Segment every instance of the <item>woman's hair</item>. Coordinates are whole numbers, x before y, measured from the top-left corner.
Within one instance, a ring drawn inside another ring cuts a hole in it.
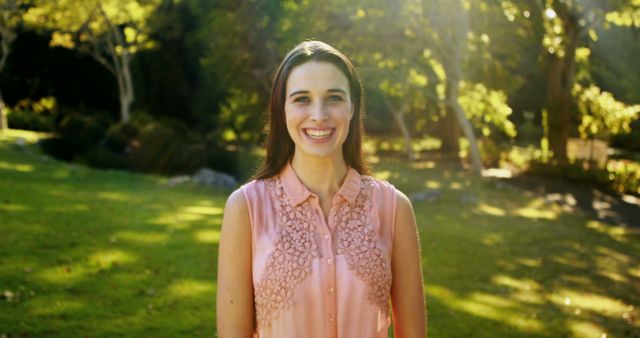
[[[343,154],[346,164],[356,170],[361,174],[370,174],[362,155],[362,141],[364,133],[363,123],[364,113],[363,87],[353,65],[345,55],[333,47],[321,41],[304,41],[292,49],[286,56],[278,68],[273,81],[269,107],[268,133],[265,146],[267,151],[266,157],[254,176],[253,179],[263,179],[276,176],[293,157],[295,146],[287,130],[285,115],[286,87],[289,75],[294,68],[308,62],[327,62],[336,66],[345,76],[349,81],[350,98],[354,109],[354,113],[350,123],[347,137],[343,145]]]

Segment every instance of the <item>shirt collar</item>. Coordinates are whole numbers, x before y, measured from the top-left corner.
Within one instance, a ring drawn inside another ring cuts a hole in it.
[[[284,191],[289,199],[294,205],[298,205],[308,199],[312,194],[300,180],[292,167],[290,162],[288,162],[281,172],[280,177]],[[361,175],[354,169],[348,166],[348,171],[343,183],[337,194],[340,195],[351,204],[354,203],[360,191],[361,179]]]

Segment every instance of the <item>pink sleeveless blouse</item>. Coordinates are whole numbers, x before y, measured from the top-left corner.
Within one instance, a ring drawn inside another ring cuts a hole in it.
[[[362,176],[355,169],[349,168],[346,178],[333,200],[329,217],[325,220],[318,198],[303,185],[289,163],[277,177],[261,180],[254,180],[244,185],[242,190],[249,207],[252,234],[252,265],[256,325],[255,338],[362,338],[387,337],[390,324],[389,307],[390,290],[392,281],[391,260],[396,204],[396,190],[391,184],[368,176]]]

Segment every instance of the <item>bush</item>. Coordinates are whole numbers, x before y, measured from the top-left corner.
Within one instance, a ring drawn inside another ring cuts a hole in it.
[[[156,123],[148,126],[141,132],[139,144],[134,150],[131,157],[133,170],[163,174],[190,174],[202,167],[206,167],[236,175],[237,167],[237,155],[220,147],[212,140],[208,140],[198,135],[189,134],[184,130],[177,131],[167,126]]]
[[[70,140],[64,138],[58,137],[54,137],[52,138],[42,139],[39,143],[43,151],[48,154],[52,156],[61,160],[68,161],[72,161],[78,153],[77,152]]]
[[[491,167],[498,167],[503,157],[506,157],[507,150],[503,148],[490,138],[485,137],[478,140],[478,146],[482,162],[484,166]]]
[[[41,114],[27,110],[10,110],[7,117],[10,128],[46,132],[52,132],[55,128],[55,123],[54,116]]]
[[[129,155],[122,153],[115,152],[103,146],[95,146],[87,151],[80,159],[88,165],[94,167],[98,168],[117,169],[126,170],[130,169],[130,160]]]
[[[528,172],[543,175],[563,178],[571,181],[584,183],[590,185],[599,187],[609,192],[640,195],[640,163],[626,160],[609,160],[605,167],[595,167],[591,166],[586,162],[574,162],[567,164],[555,164],[536,161],[530,164]]]
[[[225,172],[233,175],[237,174],[237,153],[228,151],[218,145],[217,138],[209,136],[205,137],[191,131],[189,127],[179,121],[166,119],[143,124],[151,120],[144,118],[127,123],[118,123],[108,126],[108,120],[101,114],[86,115],[72,113],[65,116],[58,127],[58,136],[42,141],[41,146],[48,153],[57,158],[68,161],[76,161],[100,168],[121,169],[168,175],[183,174],[191,174],[203,167]]]
[[[59,132],[62,138],[68,140],[71,147],[78,153],[83,153],[100,142],[105,133],[105,129],[97,118],[93,116],[85,116],[78,114],[70,114],[63,119],[59,127]]]
[[[137,126],[131,123],[116,123],[110,127],[106,132],[104,142],[106,148],[116,153],[124,153],[130,151],[139,134],[139,131]]]
[[[42,141],[41,145],[44,151],[57,158],[68,161],[72,161],[83,155],[91,148],[98,146],[104,136],[108,119],[103,115],[98,114],[94,115],[82,115],[78,113],[70,113],[63,118],[57,128],[58,135],[56,137]]]

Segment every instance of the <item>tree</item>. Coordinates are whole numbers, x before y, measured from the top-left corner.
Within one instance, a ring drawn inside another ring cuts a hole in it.
[[[201,60],[202,70],[208,77],[218,79],[224,83],[226,98],[221,105],[217,121],[218,131],[226,142],[258,142],[264,125],[263,113],[268,105],[271,83],[271,78],[282,56],[278,54],[285,44],[280,42],[282,26],[283,8],[291,2],[267,1],[232,1],[228,0],[215,2],[203,0],[191,0],[190,5],[203,23],[200,34],[206,41],[205,52]]]
[[[428,43],[428,36],[424,45],[438,46],[434,51],[444,70],[445,78],[444,104],[446,108],[449,121],[450,132],[452,143],[452,149],[457,149],[457,137],[459,127],[469,142],[471,162],[473,172],[480,175],[483,169],[475,135],[471,124],[458,100],[460,95],[460,87],[463,76],[463,65],[466,57],[468,36],[470,29],[468,15],[468,9],[470,5],[463,0],[450,1],[436,0],[424,0],[422,11],[434,29],[434,34],[429,38],[433,38],[432,44]],[[453,118],[457,124],[451,123]],[[443,143],[448,141],[443,139]]]
[[[53,30],[51,45],[71,48],[77,48],[81,51],[89,54],[112,73],[117,82],[120,101],[120,114],[122,123],[130,120],[130,108],[135,98],[132,76],[130,67],[131,61],[136,52],[143,48],[147,48],[153,45],[149,38],[147,20],[153,11],[157,8],[159,0],[138,1],[134,0],[71,0],[49,1],[40,0],[35,2],[36,5],[27,12],[26,17],[30,23],[37,27]]]
[[[16,39],[16,34],[15,30],[22,20],[22,16],[26,7],[26,4],[19,0],[0,0],[0,73],[1,75],[6,63],[7,59],[10,53],[12,42]],[[0,130],[4,130],[8,128],[8,124],[5,103],[1,91],[0,92]]]
[[[572,92],[574,86],[576,71],[576,52],[579,47],[587,45],[591,39],[596,39],[594,27],[605,20],[613,24],[635,26],[640,27],[640,3],[636,0],[617,0],[613,1],[595,0],[547,0],[545,4],[544,17],[544,23],[546,32],[543,42],[547,52],[545,58],[547,77],[547,90],[546,105],[548,120],[548,135],[549,147],[555,159],[561,162],[567,162],[567,141],[570,133],[576,126],[579,119],[577,115],[576,100]]]

